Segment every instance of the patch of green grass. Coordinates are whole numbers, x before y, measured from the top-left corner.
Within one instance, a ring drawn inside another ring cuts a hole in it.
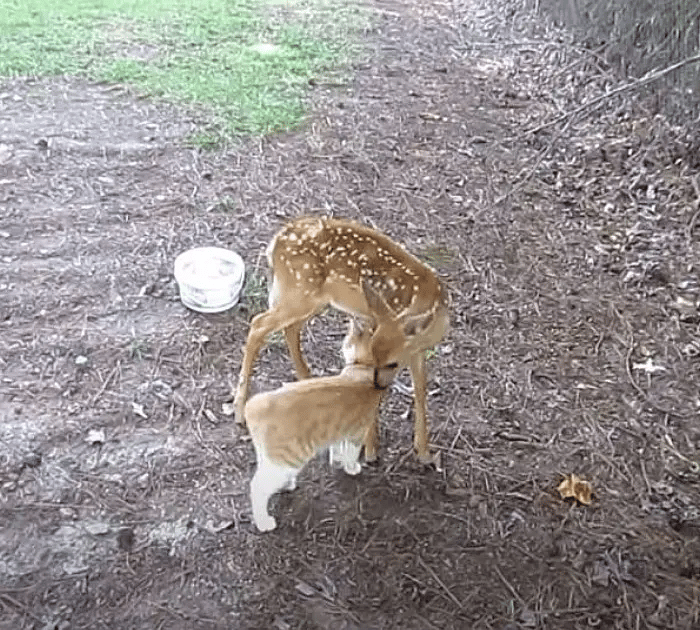
[[[457,254],[446,245],[436,244],[431,244],[424,247],[417,253],[418,257],[432,267],[437,268],[452,268],[456,263],[458,259]]]
[[[247,307],[251,318],[259,313],[267,310],[268,302],[268,296],[267,281],[265,275],[255,268],[247,275],[241,295],[245,298]]]
[[[143,360],[150,350],[149,344],[144,340],[133,338],[128,347],[128,354],[131,359],[139,360],[139,361]]]
[[[294,127],[304,118],[303,98],[310,79],[333,73],[359,49],[359,28],[367,22],[367,14],[337,0],[290,0],[282,7],[270,1],[232,0],[77,0],[0,0],[0,76],[35,75],[76,75],[104,81],[128,83],[145,94],[200,107],[208,114],[208,128],[191,141],[214,147],[221,139],[242,133],[265,133]]]
[[[271,347],[280,348],[286,348],[286,342],[284,332],[280,330],[281,331],[276,331],[270,334],[266,337],[266,345]]]
[[[255,268],[247,275],[243,289],[242,294],[246,301],[246,305],[251,319],[256,315],[268,309],[268,284],[265,273],[260,270],[260,268]],[[266,343],[268,346],[283,347],[286,343],[283,331],[280,330],[269,334],[266,338]]]
[[[227,214],[235,213],[238,209],[238,205],[232,197],[225,195],[218,200],[210,209],[211,211],[216,212]],[[257,271],[254,273],[259,274]]]

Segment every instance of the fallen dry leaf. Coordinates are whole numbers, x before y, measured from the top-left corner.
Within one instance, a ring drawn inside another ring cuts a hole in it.
[[[592,486],[586,481],[573,474],[570,474],[564,478],[557,488],[562,498],[565,499],[571,497],[575,498],[579,502],[588,506],[591,502],[593,491]]]
[[[105,434],[104,430],[90,429],[84,441],[92,445],[99,444],[103,444],[105,441]]]
[[[235,405],[232,403],[223,403],[221,406],[221,413],[225,416],[229,417],[234,415],[235,413]]]
[[[144,406],[141,404],[134,402],[132,402],[132,410],[134,414],[139,416],[144,419],[148,419],[148,417],[146,413],[145,414]]]
[[[659,365],[655,365],[649,356],[644,363],[635,363],[632,365],[632,369],[645,371],[648,374],[652,374],[666,371],[666,367]]]

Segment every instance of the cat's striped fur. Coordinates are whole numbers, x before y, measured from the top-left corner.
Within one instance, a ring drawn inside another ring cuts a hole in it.
[[[343,344],[345,367],[337,376],[310,379],[286,384],[277,390],[256,395],[249,400],[245,407],[245,419],[250,432],[257,456],[257,468],[250,487],[254,523],[261,532],[276,528],[276,521],[267,511],[268,499],[281,489],[294,489],[297,474],[317,452],[329,447],[331,464],[341,465],[349,475],[357,475],[361,469],[358,459],[365,436],[372,425],[384,390],[391,382],[398,370],[397,363],[377,367],[372,345],[372,330],[353,321]]]

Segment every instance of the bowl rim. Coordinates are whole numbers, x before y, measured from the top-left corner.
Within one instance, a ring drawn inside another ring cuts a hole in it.
[[[241,255],[232,250],[214,246],[202,246],[189,249],[181,253],[176,257],[174,265],[174,275],[178,284],[206,291],[215,290],[236,285],[240,283],[245,273],[245,265]],[[187,272],[187,263],[198,259],[205,260],[208,259],[212,261],[217,260],[223,260],[233,263],[235,271],[229,275],[223,276],[219,279],[206,282],[204,278]]]

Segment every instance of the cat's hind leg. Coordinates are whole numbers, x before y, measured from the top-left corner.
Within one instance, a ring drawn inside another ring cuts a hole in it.
[[[276,520],[267,511],[268,502],[271,496],[282,489],[287,489],[295,483],[295,478],[298,470],[287,466],[276,464],[263,455],[258,461],[258,466],[250,484],[250,493],[254,523],[261,532],[272,531],[276,526]]]
[[[342,466],[346,473],[353,476],[359,474],[361,470],[361,466],[358,460],[362,444],[356,444],[349,440],[342,440],[331,445],[329,451],[329,456],[331,465],[336,466]]]
[[[342,440],[337,442],[333,443],[329,446],[329,462],[332,467],[342,467],[344,459],[344,448],[345,441]]]

